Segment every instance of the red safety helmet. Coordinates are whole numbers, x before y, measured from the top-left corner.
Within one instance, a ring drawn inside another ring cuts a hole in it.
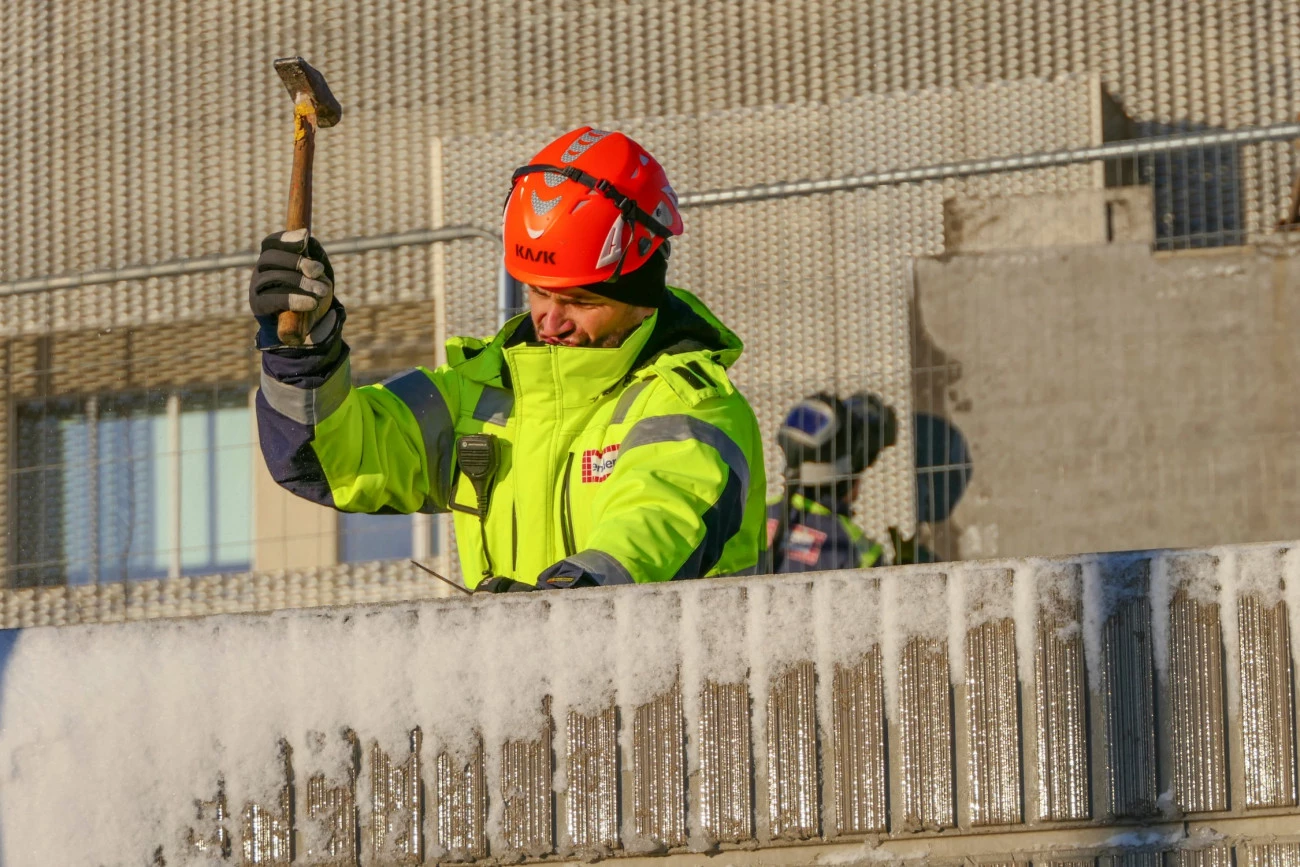
[[[641,267],[665,240],[684,231],[676,196],[661,165],[645,149],[624,134],[583,127],[563,135],[541,150],[529,163],[515,171],[502,219],[506,269],[517,281],[548,289],[561,289],[610,282]]]

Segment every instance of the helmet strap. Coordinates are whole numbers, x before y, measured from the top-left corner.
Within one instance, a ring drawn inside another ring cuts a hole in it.
[[[543,164],[530,164],[516,169],[512,176],[512,188],[521,178],[531,174],[539,173],[558,174],[608,198],[617,206],[629,225],[641,224],[655,236],[666,239],[672,236],[670,228],[661,223],[637,204],[635,200],[619,191],[612,183],[605,179],[597,178],[573,166],[561,167]]]

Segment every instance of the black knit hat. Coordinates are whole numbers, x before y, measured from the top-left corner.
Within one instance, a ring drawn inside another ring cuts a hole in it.
[[[585,290],[607,298],[640,307],[658,308],[662,305],[666,291],[666,275],[669,253],[669,244],[665,241],[647,260],[641,267],[634,271],[620,275],[616,281],[583,285]]]

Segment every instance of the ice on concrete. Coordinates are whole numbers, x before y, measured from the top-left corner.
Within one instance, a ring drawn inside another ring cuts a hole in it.
[[[139,864],[161,845],[170,866],[200,860],[184,842],[188,828],[203,836],[214,829],[196,820],[196,800],[213,798],[222,779],[237,847],[238,815],[247,802],[273,809],[283,779],[280,744],[288,743],[298,784],[317,773],[342,786],[353,769],[352,731],[364,750],[358,795],[364,814],[369,788],[370,744],[377,743],[396,763],[408,756],[410,731],[420,727],[427,786],[438,753],[466,759],[482,745],[487,766],[490,840],[502,840],[501,747],[506,740],[533,740],[570,710],[591,715],[615,702],[623,709],[620,746],[630,754],[630,712],[681,685],[689,769],[699,769],[700,689],[705,683],[746,684],[752,703],[753,754],[760,777],[766,770],[766,703],[771,683],[793,664],[812,660],[818,669],[817,706],[823,733],[831,718],[833,671],[880,651],[888,716],[898,719],[900,653],[914,639],[932,640],[948,651],[955,683],[963,681],[966,634],[980,624],[1014,617],[1021,680],[1030,682],[1040,623],[1055,623],[1057,639],[1083,635],[1091,688],[1098,691],[1104,624],[1122,606],[1145,594],[1152,605],[1156,655],[1168,670],[1168,601],[1181,591],[1206,604],[1220,604],[1229,655],[1236,651],[1236,599],[1246,595],[1290,603],[1293,635],[1300,634],[1300,554],[1274,545],[1196,553],[1146,553],[1055,560],[919,566],[829,574],[691,582],[666,586],[432,600],[418,603],[0,633],[0,863]],[[563,746],[557,745],[555,786],[565,789]],[[691,838],[704,846],[701,827],[691,826]]]
[[[946,574],[931,568],[910,567],[890,570],[881,579],[881,605],[885,613],[881,639],[883,672],[887,714],[890,719],[897,719],[900,699],[899,674],[902,653],[907,644],[914,639],[928,639],[946,643],[950,634],[950,626]]]

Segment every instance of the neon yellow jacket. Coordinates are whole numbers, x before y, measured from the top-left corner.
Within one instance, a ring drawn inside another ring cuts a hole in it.
[[[537,345],[529,317],[515,317],[490,341],[456,337],[447,343],[448,363],[433,371],[419,367],[375,386],[351,387],[345,344],[330,362],[309,369],[266,352],[258,408],[262,447],[273,476],[292,491],[347,512],[453,511],[465,583],[472,588],[489,574],[533,584],[541,577],[556,586],[659,581],[754,571],[765,539],[765,482],[760,431],[751,407],[725,373],[740,355],[743,344],[692,294],[672,288],[667,303],[615,350]],[[455,464],[455,440],[479,432],[497,437],[499,463],[485,521],[479,523],[473,486]]]

